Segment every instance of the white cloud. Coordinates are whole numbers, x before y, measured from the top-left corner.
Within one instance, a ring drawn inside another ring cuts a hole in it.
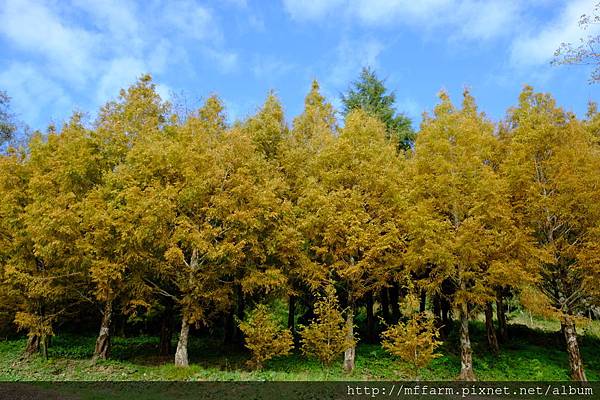
[[[238,57],[237,53],[225,50],[217,49],[209,47],[205,47],[203,52],[206,56],[216,62],[222,72],[229,72],[233,71],[237,68],[238,62]]]
[[[91,73],[94,68],[93,56],[100,43],[100,39],[97,34],[86,30],[70,26],[62,21],[60,16],[42,3],[26,0],[7,1],[0,14],[0,33],[18,47],[30,53],[36,54],[49,60],[47,67],[55,73],[69,76],[72,83],[81,84],[85,81],[85,76]]]
[[[74,107],[71,99],[62,87],[51,80],[46,78],[45,74],[33,65],[28,63],[13,62],[5,70],[0,73],[0,87],[7,90],[12,97],[11,106],[19,119],[27,122],[39,120],[41,110],[47,111],[50,110],[54,116],[60,120],[67,117]],[[44,128],[47,126],[38,126],[34,128]],[[45,121],[46,125],[50,121]]]
[[[135,16],[142,11],[137,9],[136,3],[129,0],[72,0],[72,5],[86,13],[91,17],[91,21],[97,30],[103,32],[109,32],[111,37],[118,42],[111,45],[126,44],[130,50],[132,45],[137,48],[142,45],[140,21]]]
[[[581,37],[600,33],[600,25],[593,25],[588,29],[584,31],[579,27],[578,22],[581,15],[590,12],[593,6],[589,0],[570,0],[561,11],[557,17],[545,27],[534,27],[530,33],[521,35],[514,39],[511,49],[511,62],[516,66],[529,66],[547,63],[551,60],[556,49],[564,42],[578,43]]]
[[[174,92],[171,87],[163,83],[160,83],[156,85],[156,91],[163,101],[173,101],[172,96]]]
[[[377,60],[384,48],[383,44],[377,40],[373,39],[358,41],[351,41],[345,40],[341,42],[336,51],[337,57],[330,74],[327,80],[335,86],[344,85],[351,79],[358,75],[362,67],[378,67],[378,62]]]
[[[448,0],[423,0],[419,1],[401,0],[372,0],[368,1],[364,0],[350,1],[350,7],[355,9],[355,13],[362,22],[369,24],[377,24],[403,21],[405,23],[424,22],[422,21],[436,22],[439,18],[444,16],[443,12],[450,6],[456,5],[454,1]]]
[[[284,6],[286,10],[294,19],[301,20],[313,20],[322,18],[334,10],[342,6],[346,3],[346,0],[283,0]]]
[[[422,114],[425,109],[415,99],[406,97],[397,100],[396,108],[402,112],[404,112],[407,116],[413,120],[413,123],[420,120]]]
[[[231,71],[237,66],[238,55],[225,47],[224,35],[212,10],[192,0],[166,1],[153,1],[141,6],[139,2],[128,0],[12,0],[0,2],[0,39],[4,39],[12,48],[12,65],[23,64],[23,59],[28,61],[28,67],[21,73],[12,67],[2,73],[3,80],[13,82],[5,86],[16,103],[30,100],[34,91],[25,75],[59,96],[63,102],[70,98],[66,93],[83,100],[87,109],[96,109],[98,105],[118,95],[118,90],[131,84],[143,73],[148,72],[158,76],[174,63],[180,65],[186,61],[199,56],[216,63],[221,71]],[[245,1],[234,0],[239,7],[245,7]],[[66,110],[73,110],[74,104],[64,106]],[[33,125],[41,121],[29,120]],[[5,66],[10,60],[3,61]]]
[[[511,32],[520,16],[521,4],[518,0],[422,0],[418,1],[410,0],[332,0],[318,1],[284,0],[284,7],[294,20],[320,20],[332,14],[343,15],[363,25],[370,27],[395,27],[403,25],[418,29],[427,31],[444,27],[450,29],[450,37],[455,37],[473,39],[488,39]]]
[[[463,1],[455,11],[453,23],[457,28],[456,36],[472,39],[481,39],[485,40],[513,33],[519,26],[521,22],[521,18],[522,4],[514,0],[494,0],[492,1]],[[448,11],[452,14],[452,10]]]
[[[147,67],[144,62],[136,58],[130,57],[125,57],[112,60],[103,74],[98,83],[96,94],[96,102],[100,104],[108,99],[113,98],[118,94],[120,89],[125,87],[135,81],[135,79],[147,71]]]
[[[198,40],[203,40],[207,39],[221,41],[222,39],[222,33],[215,23],[213,14],[210,10],[202,6],[191,0],[181,0],[177,1],[167,2],[162,12],[163,21],[167,22],[169,27],[188,37]]]
[[[253,62],[251,69],[255,77],[261,80],[270,80],[279,78],[291,71],[295,66],[275,57],[269,56],[255,56]]]

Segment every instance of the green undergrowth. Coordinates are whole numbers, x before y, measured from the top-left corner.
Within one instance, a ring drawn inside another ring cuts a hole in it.
[[[244,350],[222,345],[221,341],[203,337],[191,337],[189,347],[190,365],[187,369],[173,366],[172,357],[158,357],[158,338],[146,336],[127,338],[114,337],[111,359],[94,363],[90,362],[95,338],[86,336],[61,335],[52,339],[48,361],[37,355],[27,359],[21,358],[26,342],[24,338],[0,342],[0,381],[151,381],[218,381],[275,380],[279,381],[366,380],[405,380],[411,377],[405,371],[407,367],[387,353],[377,344],[360,343],[357,349],[356,368],[352,375],[344,374],[341,369],[341,359],[329,367],[322,366],[318,361],[306,358],[297,352],[289,356],[269,361],[263,371],[251,371],[246,366],[248,355]],[[526,326],[532,321],[528,318],[515,318],[510,328],[511,340],[501,345],[501,353],[495,356],[487,350],[484,327],[481,322],[475,321],[470,325],[473,347],[474,369],[479,380],[569,380],[568,359],[552,322],[535,320],[534,327]],[[452,380],[458,375],[460,364],[458,338],[452,333],[440,348],[441,356],[422,372],[421,380]],[[600,342],[598,321],[583,331],[580,344],[588,378],[592,380],[600,380]]]

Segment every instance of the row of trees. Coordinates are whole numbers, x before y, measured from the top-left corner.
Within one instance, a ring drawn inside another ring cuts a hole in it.
[[[428,300],[437,325],[449,327],[454,310],[460,334],[461,380],[475,380],[468,322],[474,314],[484,310],[491,352],[507,337],[504,301],[510,293],[518,294],[527,308],[560,319],[573,379],[586,380],[575,331],[579,314],[600,300],[600,116],[592,105],[585,121],[559,108],[551,97],[526,87],[502,124],[494,124],[480,112],[468,90],[457,108],[443,91],[432,114],[426,114],[416,136],[405,118],[388,112],[394,98],[376,90],[375,102],[359,87],[343,99],[346,106],[343,128],[339,126],[333,109],[314,82],[305,100],[305,111],[287,126],[282,106],[272,92],[255,116],[228,126],[222,102],[212,95],[197,112],[178,116],[157,94],[150,77],[145,76],[101,109],[96,121],[88,127],[77,113],[61,128],[34,135],[26,148],[12,149],[0,158],[0,303],[18,328],[28,333],[27,353],[47,352],[50,338],[65,319],[79,318],[92,304],[102,311],[94,358],[108,358],[115,317],[159,315],[165,322],[178,314],[180,330],[174,363],[188,365],[187,344],[191,326],[220,327],[227,342],[239,341],[256,331],[252,321],[265,320],[263,305],[279,297],[289,304],[289,330],[296,337],[297,310],[303,309],[302,323],[316,322],[305,339],[318,354],[319,322],[328,309],[314,305],[319,295],[334,293],[346,320],[332,324],[345,332],[344,369],[353,371],[355,355],[354,317],[359,307],[366,309],[366,340],[377,340],[376,309],[392,329],[401,319],[400,299],[416,293],[424,312]],[[437,337],[428,324],[399,325],[395,331],[418,332],[422,325],[431,339]],[[365,70],[359,84],[380,87],[372,71]],[[168,353],[171,335],[166,323],[161,330],[161,348]],[[262,311],[243,323],[248,310],[257,306]],[[388,347],[393,348],[393,329],[386,332]],[[497,315],[499,339],[493,324],[494,302]]]

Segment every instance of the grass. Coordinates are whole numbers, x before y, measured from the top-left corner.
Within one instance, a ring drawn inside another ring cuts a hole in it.
[[[192,337],[189,344],[190,368],[177,368],[172,363],[172,358],[158,357],[158,338],[145,336],[130,338],[114,338],[111,360],[90,363],[95,337],[64,335],[53,338],[48,361],[36,356],[26,360],[20,359],[26,343],[25,338],[0,342],[0,380],[6,381],[257,381],[390,380],[405,380],[411,378],[406,372],[406,366],[384,351],[378,344],[360,344],[357,349],[356,368],[352,375],[344,374],[341,369],[341,361],[330,367],[324,367],[317,361],[306,358],[297,353],[270,361],[262,371],[251,371],[246,368],[247,354],[242,350],[224,347],[221,342],[208,338]],[[474,321],[471,325],[474,367],[478,380],[569,380],[569,375],[567,354],[560,343],[557,322],[531,318],[527,315],[515,315],[510,326],[511,340],[502,346],[501,354],[494,356],[487,351],[484,327],[480,321]],[[425,380],[452,380],[459,374],[460,358],[456,337],[451,335],[440,349],[441,356],[422,372],[421,378]],[[600,322],[595,322],[583,331],[580,344],[588,378],[600,381]]]

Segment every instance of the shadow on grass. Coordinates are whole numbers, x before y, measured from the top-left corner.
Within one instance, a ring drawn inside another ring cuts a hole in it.
[[[411,378],[407,366],[388,354],[377,344],[360,344],[357,349],[356,371],[350,378],[341,371],[342,356],[329,367],[324,367],[318,360],[308,359],[297,350],[291,355],[270,360],[262,372],[250,371],[245,364],[249,357],[247,352],[235,346],[224,346],[220,339],[198,336],[191,337],[188,351],[191,365],[189,369],[174,368],[173,356],[163,357],[158,355],[159,339],[155,337],[140,336],[128,338],[114,337],[111,360],[99,366],[119,370],[125,368],[141,376],[135,379],[144,379],[145,373],[152,374],[156,378],[185,380],[189,378],[219,380],[253,379],[282,380],[294,379],[317,380],[369,379],[376,380],[399,380]],[[474,320],[470,326],[475,374],[481,380],[569,380],[568,358],[560,337],[560,332],[550,332],[517,324],[509,326],[510,341],[501,345],[501,352],[496,356],[488,351],[484,323]],[[68,335],[53,337],[49,353],[53,361],[44,364],[39,360],[39,367],[46,365],[47,369],[56,368],[56,374],[62,373],[62,364],[91,359],[96,337]],[[426,380],[453,380],[458,375],[460,366],[460,350],[456,326],[439,349],[440,356],[421,372],[420,378]],[[600,338],[589,335],[580,336],[580,346],[588,379],[600,380]],[[0,361],[8,364],[10,358],[16,358],[25,347],[25,338],[0,342]],[[97,372],[102,375],[101,367]],[[177,345],[174,339],[173,348]]]

